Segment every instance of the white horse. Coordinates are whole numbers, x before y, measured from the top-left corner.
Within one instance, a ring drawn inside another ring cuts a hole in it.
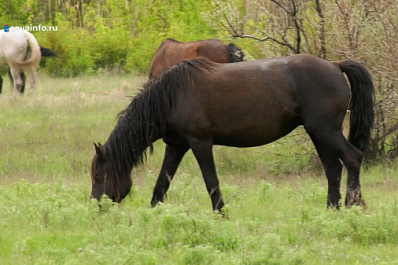
[[[36,74],[37,68],[39,65],[41,58],[41,52],[40,47],[35,37],[30,33],[26,31],[22,31],[4,32],[4,30],[0,30],[0,67],[9,67],[14,82],[14,93],[23,93],[24,80],[23,79],[23,72],[26,72],[33,93],[35,92]]]

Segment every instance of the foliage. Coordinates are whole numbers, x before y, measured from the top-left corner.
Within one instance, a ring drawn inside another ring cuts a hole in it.
[[[234,37],[249,40],[255,40],[256,44],[243,47],[252,50],[252,46],[257,48],[251,53],[258,57],[269,57],[289,55],[297,53],[307,53],[331,60],[340,60],[351,59],[363,63],[370,71],[373,77],[376,90],[375,119],[374,131],[370,146],[365,154],[366,158],[370,160],[393,160],[398,157],[398,120],[395,118],[398,112],[396,87],[398,74],[397,43],[398,37],[397,33],[398,21],[396,14],[398,7],[398,1],[386,1],[382,2],[374,0],[353,1],[349,0],[331,1],[294,0],[288,1],[277,0],[267,1],[218,0],[211,3],[217,12],[207,15],[208,19],[216,29]]]
[[[326,190],[313,180],[301,179],[294,183],[299,187],[292,187],[287,180],[278,184],[265,181],[255,182],[245,186],[224,184],[225,195],[229,202],[228,207],[229,218],[224,220],[206,208],[208,197],[204,188],[197,191],[192,187],[200,184],[201,180],[190,181],[191,176],[179,180],[171,191],[169,201],[152,209],[147,207],[151,184],[156,180],[149,176],[148,183],[137,188],[133,195],[118,206],[105,197],[99,207],[96,202],[87,198],[90,187],[75,183],[66,184],[62,181],[32,183],[22,180],[0,189],[0,198],[3,202],[0,206],[0,256],[3,264],[25,264],[27,260],[35,264],[90,264],[95,263],[116,264],[292,264],[359,263],[363,264],[390,263],[396,260],[398,208],[397,200],[390,200],[375,193],[373,199],[382,199],[368,213],[359,208],[337,211],[324,211],[324,197]],[[183,197],[183,201],[177,204],[173,197],[181,193],[181,186],[189,185],[189,190]]]
[[[201,17],[201,12],[208,12],[210,7],[208,0],[159,1],[161,0],[145,1],[132,0],[126,1],[103,0],[105,1],[77,0],[73,1],[63,0],[35,1],[17,1],[7,2],[4,12],[0,14],[0,19],[11,26],[52,25],[57,27],[57,31],[35,32],[40,44],[56,51],[59,56],[55,59],[48,59],[43,67],[46,72],[54,76],[74,76],[80,73],[95,73],[105,70],[139,72],[147,72],[149,68],[154,53],[162,41],[170,37],[185,41],[217,37],[216,31]]]

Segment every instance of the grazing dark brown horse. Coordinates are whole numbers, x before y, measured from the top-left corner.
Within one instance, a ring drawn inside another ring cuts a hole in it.
[[[187,151],[191,148],[200,167],[214,210],[221,210],[224,204],[221,193],[212,151],[212,145],[221,145],[239,147],[252,147],[267,144],[288,134],[299,125],[303,125],[313,142],[323,164],[328,182],[327,206],[339,209],[341,197],[340,190],[343,163],[348,172],[346,206],[366,204],[361,197],[360,174],[362,155],[368,144],[374,119],[373,105],[374,91],[371,76],[364,66],[354,61],[330,62],[308,55],[296,55],[287,57],[265,60],[250,61],[232,64],[218,64],[202,59],[195,59],[184,61],[167,71],[158,78],[149,81],[144,88],[120,115],[118,122],[104,145],[95,145],[96,153],[92,162],[92,197],[98,199],[105,193],[113,200],[119,202],[129,193],[132,184],[131,175],[132,168],[144,162],[147,147],[152,147],[152,143],[161,138],[166,144],[165,157],[154,190],[151,205],[155,206],[158,202],[162,202],[180,162]],[[348,107],[351,111],[349,141],[342,134],[342,124]],[[351,90],[343,74],[347,75],[351,86]]]
[[[181,42],[170,38],[162,42],[156,53],[152,62],[150,71],[149,78],[160,75],[166,70],[175,65],[183,60],[201,57],[217,63],[230,63],[243,61],[244,57],[243,51],[238,47],[232,43],[228,44],[228,45],[217,39],[202,40],[191,42]]]

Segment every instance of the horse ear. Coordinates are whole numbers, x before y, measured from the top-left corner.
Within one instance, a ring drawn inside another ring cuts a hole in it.
[[[99,144],[94,143],[96,153],[101,161],[105,161],[105,152],[102,144],[98,143]]]

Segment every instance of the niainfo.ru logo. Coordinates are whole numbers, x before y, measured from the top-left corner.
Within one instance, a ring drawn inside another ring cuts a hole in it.
[[[4,27],[4,32],[9,32],[28,31],[58,31],[58,26],[44,26],[40,24],[38,25],[20,26],[10,26],[7,24],[5,24]]]

